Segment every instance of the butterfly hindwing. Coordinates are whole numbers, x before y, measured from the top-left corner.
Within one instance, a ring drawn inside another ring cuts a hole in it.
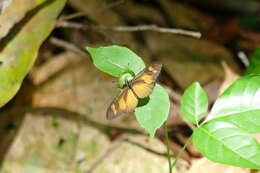
[[[108,109],[107,112],[106,117],[107,115],[107,119],[113,119],[125,113],[132,112],[136,107],[138,103],[138,100],[136,96],[131,89],[126,86],[126,87],[121,90],[119,94],[111,104]]]
[[[162,64],[155,63],[146,68],[137,75],[132,81],[132,89],[138,98],[143,98],[148,97],[151,93],[154,87],[156,80],[158,77],[161,70]]]

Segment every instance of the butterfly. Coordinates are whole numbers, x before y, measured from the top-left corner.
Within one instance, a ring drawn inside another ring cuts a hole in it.
[[[109,120],[116,118],[121,115],[126,113],[131,112],[137,107],[138,103],[138,99],[146,98],[147,97],[151,94],[155,85],[155,83],[160,73],[162,66],[162,64],[157,63],[153,63],[142,71],[137,74],[133,79],[129,81],[125,81],[125,86],[111,103],[107,110],[106,117]]]

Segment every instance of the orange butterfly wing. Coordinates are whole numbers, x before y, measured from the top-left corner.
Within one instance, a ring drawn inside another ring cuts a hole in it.
[[[160,73],[162,66],[162,64],[157,63],[153,63],[138,74],[132,81],[132,85],[131,87],[135,95],[139,98],[144,98],[148,97],[151,93],[155,85],[155,83]]]
[[[125,113],[132,112],[136,107],[138,103],[138,100],[136,96],[131,89],[126,86],[126,87],[121,90],[119,94],[111,104],[108,109],[107,111],[106,118],[110,120],[115,118]]]

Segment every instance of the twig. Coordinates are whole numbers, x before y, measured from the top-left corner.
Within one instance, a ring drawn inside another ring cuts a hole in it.
[[[54,37],[53,36],[50,40],[51,43],[58,46],[63,48],[67,50],[69,50],[73,52],[77,53],[82,56],[88,56],[88,54],[80,48],[74,44],[71,43],[61,39]]]
[[[128,26],[117,26],[113,27],[98,25],[99,26],[91,25],[87,25],[79,23],[66,21],[59,21],[56,26],[59,27],[70,28],[86,30],[88,29],[105,30],[109,30],[121,32],[134,32],[147,31],[151,31],[163,33],[176,34],[190,36],[196,38],[201,38],[201,33],[199,32],[185,30],[181,29],[171,28],[159,27],[156,25],[146,25]]]
[[[201,37],[201,34],[199,32],[189,31],[181,29],[175,29],[171,28],[159,27],[155,25],[141,25],[137,26],[122,26],[114,27],[113,30],[118,31],[126,31],[130,32],[143,31],[154,31],[163,33],[167,33],[176,34],[192,36],[192,37],[199,38]]]
[[[196,127],[194,124],[187,122],[186,123],[190,128],[191,130],[192,128],[193,132]]]
[[[59,18],[59,21],[71,20],[72,19],[85,16],[88,14],[84,12],[78,12],[76,13],[71,14],[67,15],[64,15]]]
[[[192,137],[191,135],[187,140],[183,147],[182,148],[179,152],[175,160],[171,166],[171,168],[175,167],[178,161],[182,154],[185,150]]]

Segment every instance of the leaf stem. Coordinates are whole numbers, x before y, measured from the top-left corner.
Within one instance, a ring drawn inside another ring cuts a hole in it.
[[[172,173],[172,165],[171,160],[170,147],[170,143],[168,133],[167,126],[165,122],[164,124],[164,133],[167,149],[167,154],[169,166],[169,173]]]
[[[182,148],[179,152],[176,158],[171,166],[171,169],[176,166],[177,163],[182,154],[185,150],[188,144],[192,137],[192,134],[187,140]]]

